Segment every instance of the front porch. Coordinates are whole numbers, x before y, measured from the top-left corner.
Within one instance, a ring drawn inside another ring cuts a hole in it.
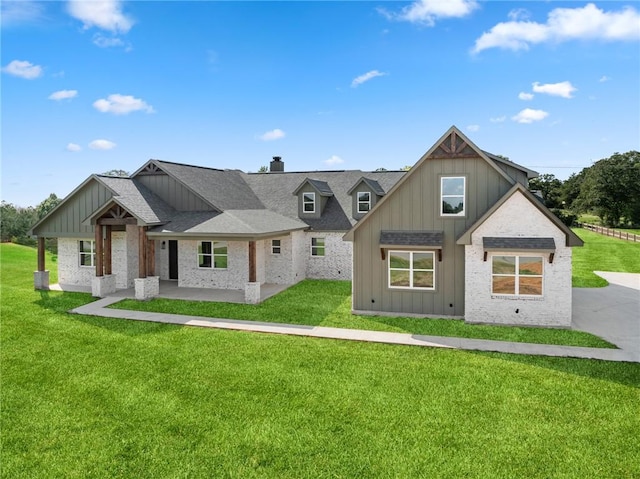
[[[160,280],[158,298],[187,300],[192,301],[225,302],[246,304],[245,290],[237,290],[179,287],[177,281],[164,280]],[[292,285],[266,283],[261,285],[260,290],[260,302],[261,302],[285,290]],[[92,293],[91,286],[83,286],[55,284],[48,287],[49,291],[56,291],[79,292]],[[135,288],[120,289],[106,296],[110,297],[115,297],[135,299]]]

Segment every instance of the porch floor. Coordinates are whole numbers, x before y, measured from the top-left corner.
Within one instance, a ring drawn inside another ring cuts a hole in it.
[[[178,281],[160,280],[159,298],[199,301],[239,303],[245,303],[245,295],[244,290],[232,290],[220,289],[198,288],[178,287]],[[287,289],[290,285],[286,285],[265,283],[261,285],[261,302]],[[56,291],[83,292],[91,293],[91,287],[59,284],[49,286],[49,290]],[[135,298],[135,291],[133,287],[128,289],[119,289],[109,297],[130,298]]]

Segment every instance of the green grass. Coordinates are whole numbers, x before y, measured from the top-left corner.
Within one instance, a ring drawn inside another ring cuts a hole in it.
[[[111,306],[113,308],[232,319],[238,319],[282,323],[408,333],[423,335],[446,336],[550,344],[613,348],[611,344],[591,334],[573,330],[466,324],[463,320],[351,315],[351,283],[346,281],[306,280],[258,305],[188,301],[157,298],[146,302],[131,300],[124,300]]]
[[[1,244],[1,299],[0,371],[2,399],[0,417],[2,456],[0,475],[4,478],[313,478],[444,478],[459,477],[482,478],[639,478],[640,420],[640,364],[469,352],[227,331],[72,315],[63,311],[91,300],[88,294],[37,292],[32,289],[35,250]]]
[[[584,246],[573,248],[572,257],[573,274],[572,283],[574,287],[602,287],[608,285],[607,281],[597,275],[592,271],[608,271],[634,273],[640,273],[640,243],[635,243],[603,235],[586,230],[577,228],[573,231],[585,242]]]

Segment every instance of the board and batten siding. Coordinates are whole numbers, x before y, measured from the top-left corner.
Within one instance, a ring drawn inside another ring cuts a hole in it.
[[[464,317],[464,293],[465,253],[464,246],[456,244],[456,239],[509,190],[512,184],[484,159],[479,157],[460,159],[429,159],[414,168],[400,187],[388,195],[376,210],[372,212],[354,232],[353,250],[354,256],[353,309],[357,311],[388,312],[429,316]],[[381,230],[440,230],[444,232],[441,262],[435,261],[435,291],[389,289],[388,284],[388,258],[382,261],[379,240]],[[465,217],[441,217],[440,212],[440,180],[441,176],[462,176],[466,177]]]
[[[91,179],[68,199],[44,221],[34,229],[33,233],[38,236],[51,238],[60,237],[92,238],[94,234],[94,226],[82,224],[89,216],[113,197],[113,193],[97,180]]]
[[[157,174],[140,174],[134,178],[140,182],[155,194],[178,211],[208,211],[214,209],[208,203],[196,195],[189,189],[173,178],[166,174],[155,173]]]

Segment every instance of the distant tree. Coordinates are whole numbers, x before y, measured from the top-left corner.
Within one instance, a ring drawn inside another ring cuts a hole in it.
[[[131,175],[127,171],[119,169],[112,169],[102,173],[103,176],[122,177],[128,177]]]
[[[264,166],[260,166],[259,170],[258,168],[258,173],[267,173],[269,170],[267,166],[263,165]]]
[[[33,244],[33,242],[27,234],[29,230],[38,219],[36,210],[32,207],[24,208],[2,201],[0,205],[0,235],[3,242],[13,241],[22,244]]]
[[[38,220],[42,218],[52,210],[62,201],[55,193],[51,193],[48,198],[44,200],[36,206],[36,211]]]
[[[611,157],[599,160],[586,171],[584,180],[581,185],[577,201],[581,208],[585,210],[594,210],[606,226],[631,225],[640,225],[640,151],[631,151],[622,154],[616,152]]]
[[[529,181],[529,189],[532,191],[540,191],[545,205],[549,208],[562,208],[562,189],[563,183],[552,174],[543,174],[535,178],[534,178]]]
[[[412,166],[410,165],[406,165],[399,169],[402,171],[407,171],[411,170]]]
[[[568,179],[563,182],[562,189],[561,200],[566,208],[574,211],[580,213],[586,212],[581,206],[577,200],[588,169],[586,168],[577,173],[571,174]]]

